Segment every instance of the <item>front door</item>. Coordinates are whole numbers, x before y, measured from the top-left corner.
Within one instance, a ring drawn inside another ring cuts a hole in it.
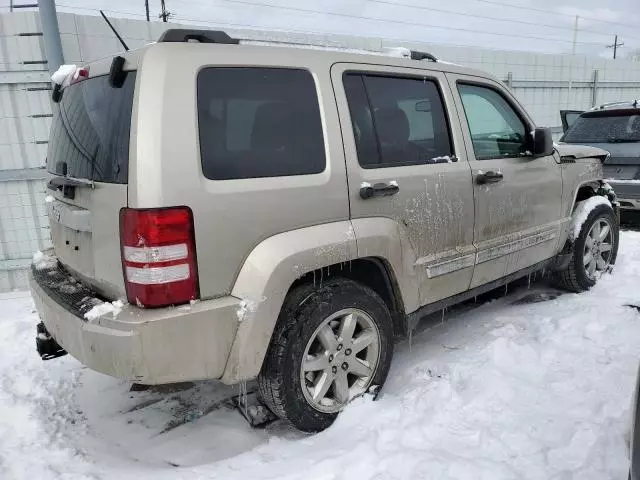
[[[559,236],[561,212],[562,184],[560,166],[554,155],[535,158],[531,153],[535,126],[526,113],[504,87],[497,83],[477,77],[447,74],[451,87],[454,92],[461,120],[465,120],[469,128],[463,128],[472,173],[475,208],[474,242],[477,249],[476,265],[471,287],[479,286],[547,259],[555,253]]]
[[[335,64],[331,71],[341,120],[347,167],[351,216],[357,238],[369,226],[368,219],[387,220],[406,242],[402,254],[416,280],[412,283],[417,290],[419,303],[423,305],[468,290],[472,276],[475,254],[473,243],[473,226],[474,216],[470,169],[466,159],[462,136],[457,121],[449,122],[449,108],[454,109],[452,94],[442,73],[429,70],[356,64]],[[366,249],[358,242],[359,256],[368,256]]]

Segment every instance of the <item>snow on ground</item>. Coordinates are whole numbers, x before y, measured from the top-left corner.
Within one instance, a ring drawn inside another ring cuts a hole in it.
[[[263,430],[252,430],[223,400],[239,390],[209,382],[129,393],[129,385],[86,369],[69,356],[45,363],[36,356],[34,339],[37,316],[27,293],[0,294],[0,478],[5,479],[244,479],[493,479],[626,479],[630,403],[640,352],[640,312],[623,305],[640,302],[640,232],[623,232],[616,273],[606,277],[589,293],[559,295],[543,285],[525,286],[504,297],[478,306],[465,306],[447,314],[431,318],[411,340],[398,345],[389,378],[379,400],[360,399],[348,408],[330,430],[314,436],[299,434],[279,422]]]

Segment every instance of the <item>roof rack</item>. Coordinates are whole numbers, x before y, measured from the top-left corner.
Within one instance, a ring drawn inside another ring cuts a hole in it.
[[[591,108],[591,111],[596,110],[602,110],[607,109],[613,107],[625,106],[634,108],[638,108],[640,103],[637,99],[632,101],[614,102],[605,103]]]
[[[438,59],[433,55],[429,53],[407,49],[403,47],[387,48],[382,51],[356,50],[351,48],[330,46],[319,44],[253,39],[237,38],[233,38],[223,31],[192,29],[168,29],[158,38],[158,43],[175,42],[179,43],[188,42],[213,43],[222,44],[238,44],[242,43],[253,44],[273,44],[322,49],[354,52],[366,54],[387,55],[408,58],[419,61],[426,60],[438,63]]]
[[[220,31],[209,30],[189,29],[168,29],[162,34],[158,40],[158,43],[175,42],[180,43],[185,42],[196,41],[200,43],[236,44],[238,44],[240,40],[230,37],[226,32]]]

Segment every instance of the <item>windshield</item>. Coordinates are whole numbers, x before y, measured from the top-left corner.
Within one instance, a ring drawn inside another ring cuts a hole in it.
[[[50,134],[47,158],[47,168],[50,173],[110,183],[128,183],[129,138],[135,79],[135,72],[129,72],[121,89],[109,86],[107,76],[94,77],[80,82],[65,89],[61,101],[53,106],[54,118]]]
[[[562,140],[567,143],[605,143],[640,142],[640,112],[630,109],[621,111],[607,112],[591,112],[584,114],[577,119],[569,129]]]

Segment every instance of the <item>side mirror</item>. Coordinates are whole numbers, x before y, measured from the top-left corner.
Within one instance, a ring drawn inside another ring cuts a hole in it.
[[[551,128],[541,127],[535,129],[533,137],[533,156],[536,157],[548,156],[553,154],[554,150]]]

